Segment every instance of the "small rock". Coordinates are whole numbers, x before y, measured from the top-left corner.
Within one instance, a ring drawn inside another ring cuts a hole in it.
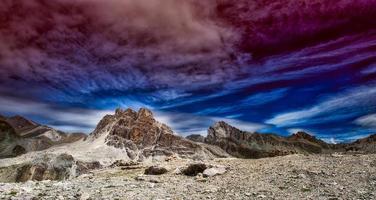
[[[152,183],[161,183],[161,181],[157,179],[150,179],[149,182]]]
[[[217,175],[221,175],[225,173],[226,173],[226,169],[223,167],[215,167],[211,168],[204,170],[203,175],[205,177],[212,177]]]
[[[173,172],[173,174],[179,175],[182,174],[182,170],[180,168],[176,168]]]
[[[298,174],[299,178],[306,179],[308,177],[304,174],[299,174],[299,176]]]
[[[140,181],[145,181],[146,180],[145,177],[141,176],[143,175],[138,175],[140,176],[135,177],[135,180]]]

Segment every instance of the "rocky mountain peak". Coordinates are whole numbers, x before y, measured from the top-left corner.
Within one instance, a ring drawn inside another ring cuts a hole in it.
[[[207,138],[207,142],[211,143],[212,142],[217,140],[218,139],[228,138],[232,137],[236,137],[237,138],[241,136],[239,135],[246,133],[234,127],[223,121],[218,121],[220,122],[216,122],[213,126],[209,127],[208,132]]]
[[[124,118],[129,117],[135,120],[138,119],[153,119],[154,117],[152,111],[149,110],[145,108],[140,108],[137,113],[136,111],[135,111],[130,108],[128,108],[124,110],[120,108],[117,108],[115,112],[115,117],[118,118]]]
[[[137,112],[136,112],[133,110],[129,108],[125,110],[124,110],[120,108],[116,109],[115,113],[115,117],[119,118],[124,117],[130,117],[134,119],[137,118],[137,114],[138,116]]]
[[[140,108],[137,113],[131,109],[121,110],[123,109],[117,109],[114,115],[107,115],[102,119],[95,130],[90,136],[91,140],[95,140],[101,136],[106,134],[105,141],[104,141],[106,145],[125,150],[130,159],[140,159],[151,156],[160,155],[171,155],[176,153],[180,155],[194,154],[199,152],[204,154],[202,148],[198,145],[190,141],[175,134],[174,133],[171,128],[166,125],[155,120],[151,111],[145,108]]]
[[[305,132],[301,131],[298,132],[290,136],[291,139],[303,139],[312,140],[316,140],[316,137],[313,136]]]
[[[138,112],[138,118],[154,118],[152,111],[149,110],[145,108],[140,108]]]

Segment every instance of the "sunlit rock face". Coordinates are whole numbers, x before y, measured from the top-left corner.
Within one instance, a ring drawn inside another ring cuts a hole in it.
[[[117,109],[114,115],[107,115],[100,121],[94,132],[87,138],[94,141],[104,137],[104,142],[108,145],[116,148],[125,149],[130,159],[139,159],[141,160],[148,157],[163,156],[171,156],[176,154],[182,157],[189,157],[206,158],[215,157],[206,148],[175,134],[170,127],[155,120],[153,114],[149,109],[141,108],[138,112],[128,109],[125,110]]]

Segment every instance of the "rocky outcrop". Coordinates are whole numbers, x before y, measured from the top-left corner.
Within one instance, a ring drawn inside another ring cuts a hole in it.
[[[25,152],[24,148],[17,143],[20,139],[20,138],[16,133],[13,127],[8,123],[6,121],[0,120],[0,158],[17,156]]]
[[[256,158],[280,156],[297,153],[321,153],[331,148],[330,145],[304,132],[298,132],[298,133],[286,138],[272,134],[266,134],[252,133],[240,130],[223,122],[218,122],[209,128],[207,138],[206,136],[205,142],[210,144],[219,146],[232,156],[243,158]]]
[[[87,163],[87,162],[76,161],[71,155],[65,154],[53,155],[55,154],[44,154],[35,158],[31,161],[16,165],[13,165],[0,168],[0,182],[25,182],[31,180],[35,181],[50,180],[64,180],[76,177],[82,174],[88,173],[92,170],[97,169],[102,167],[98,162]]]
[[[181,157],[203,159],[216,157],[205,147],[175,134],[170,127],[155,120],[153,114],[149,109],[141,108],[138,112],[128,109],[125,110],[117,109],[114,115],[107,115],[100,121],[94,132],[90,134],[88,140],[97,140],[103,137],[106,144],[113,147],[126,150],[126,151],[130,160],[143,160],[147,158],[154,158],[160,156],[168,156],[177,155]]]
[[[31,151],[38,151],[46,149],[58,144],[69,143],[77,141],[83,139],[87,135],[79,133],[68,134],[54,129],[47,126],[43,126],[25,118],[20,116],[15,116],[9,118],[3,117],[3,119],[0,119],[0,158],[10,157],[14,157]]]

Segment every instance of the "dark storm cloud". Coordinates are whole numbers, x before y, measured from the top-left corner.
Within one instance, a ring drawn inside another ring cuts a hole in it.
[[[5,11],[0,13],[2,20],[0,31],[1,37],[1,80],[7,83],[20,83],[20,88],[24,87],[23,82],[38,86],[48,85],[50,90],[64,91],[68,96],[74,96],[78,93],[89,93],[98,90],[118,90],[122,91],[137,88],[145,88],[182,87],[186,86],[199,87],[203,84],[217,84],[233,77],[237,70],[235,66],[230,66],[229,55],[231,48],[231,42],[236,40],[237,34],[228,29],[217,24],[210,18],[213,6],[209,4],[203,9],[196,9],[193,4],[188,1],[178,1],[174,0],[158,1],[113,0],[107,1],[84,0],[78,1],[41,1],[5,1],[2,7]],[[196,82],[195,86],[190,84]]]

